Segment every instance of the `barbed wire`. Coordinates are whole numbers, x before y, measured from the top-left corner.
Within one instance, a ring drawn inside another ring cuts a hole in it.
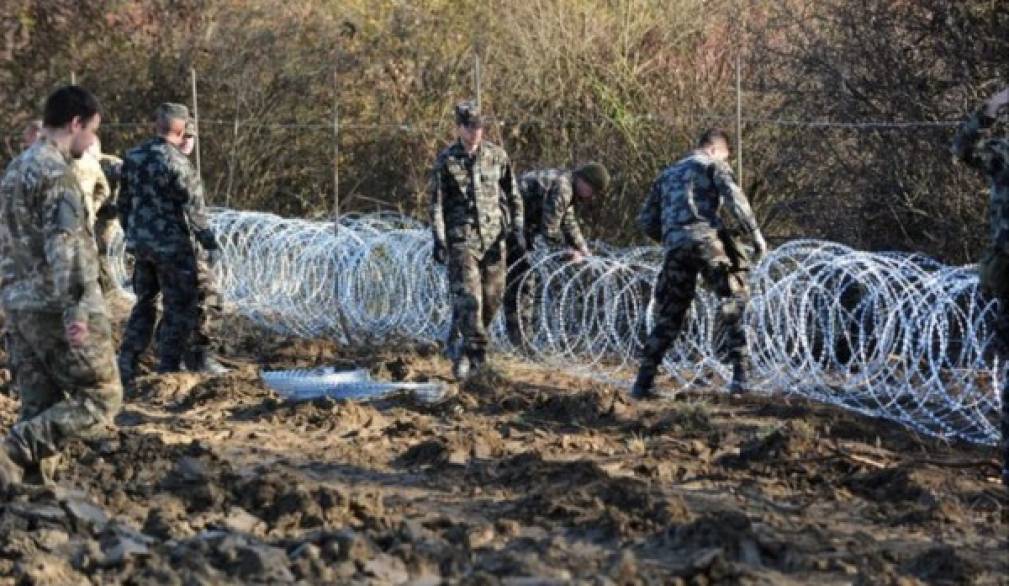
[[[753,297],[745,318],[758,390],[791,393],[895,421],[924,434],[990,445],[998,442],[999,387],[1008,373],[994,355],[992,322],[996,304],[981,297],[974,267],[947,267],[920,255],[866,253],[828,242],[801,239],[776,248],[751,273]],[[430,230],[416,220],[393,214],[345,216],[339,224],[282,218],[264,213],[218,210],[211,217],[224,251],[220,280],[226,300],[255,323],[277,333],[305,337],[332,337],[344,342],[442,341],[447,338],[451,313],[445,268],[433,263]],[[521,349],[510,345],[501,316],[491,326],[494,346],[550,366],[628,385],[653,317],[652,289],[664,254],[658,247],[618,248],[596,242],[597,254],[579,263],[566,262],[564,253],[537,248],[531,253],[533,293],[519,301],[533,304],[533,319],[521,330]],[[703,292],[691,309],[682,337],[666,357],[663,368],[677,388],[715,388],[729,377],[729,368],[718,359],[718,300]],[[115,271],[124,283],[126,270],[121,241],[111,248]]]

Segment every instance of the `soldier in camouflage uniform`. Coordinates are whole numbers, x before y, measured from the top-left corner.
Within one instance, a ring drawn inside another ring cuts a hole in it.
[[[85,199],[85,206],[89,222],[95,235],[100,259],[100,271],[99,282],[106,296],[115,290],[111,277],[111,271],[107,254],[111,228],[110,223],[115,214],[115,201],[112,196],[111,186],[101,161],[100,142],[96,140],[82,157],[73,161],[71,167],[81,186]]]
[[[728,163],[729,153],[727,134],[719,130],[708,130],[702,137],[695,151],[664,171],[655,182],[638,218],[639,226],[651,239],[662,242],[665,249],[664,263],[655,286],[655,324],[644,346],[642,362],[631,395],[640,399],[654,398],[654,378],[667,350],[678,336],[695,294],[697,279],[699,273],[721,300],[720,319],[725,336],[719,347],[733,365],[733,378],[730,388],[734,393],[744,390],[748,368],[746,340],[742,319],[748,297],[747,266],[738,259],[730,260],[724,240],[718,234],[725,227],[719,216],[720,209],[724,206],[753,243],[755,260],[764,254],[766,246],[747,199],[735,181]]]
[[[118,223],[118,214],[117,205],[119,189],[121,182],[122,159],[113,155],[99,152],[98,159],[101,169],[109,188],[109,196],[104,205],[98,209],[96,217],[95,234],[101,261],[101,267],[100,282],[106,295],[113,292],[122,293],[120,284],[114,282],[108,253],[114,236],[115,227]]]
[[[188,110],[184,105],[168,103],[158,107],[158,136],[127,152],[124,158],[118,207],[119,219],[125,232],[127,249],[135,255],[133,286],[137,299],[126,328],[119,358],[124,385],[132,380],[140,355],[149,347],[157,316],[157,298],[163,296],[163,321],[158,338],[159,372],[178,371],[198,320],[198,280],[197,257],[200,246],[212,260],[220,256],[216,239],[209,226],[201,181],[192,165],[179,148],[183,143]]]
[[[597,195],[604,193],[609,183],[609,175],[605,167],[597,163],[588,163],[573,170],[552,169],[526,172],[519,179],[519,189],[523,199],[524,213],[525,242],[534,247],[539,237],[546,245],[567,247],[569,259],[576,262],[591,253],[582,233],[576,213],[576,203],[588,201]],[[504,304],[507,331],[511,344],[522,348],[534,315],[538,283],[524,251],[516,248],[513,238],[509,238],[507,259],[509,266]]]
[[[523,206],[509,158],[502,148],[483,140],[483,122],[474,103],[464,102],[456,106],[455,117],[459,140],[438,155],[432,172],[430,186],[430,212],[434,241],[434,259],[443,264],[447,263],[453,307],[453,325],[462,335],[463,349],[454,359],[453,373],[460,380],[485,363],[489,327],[502,301],[506,275],[505,239],[511,232],[517,250],[524,255]]]
[[[1009,353],[1009,139],[988,137],[986,132],[994,123],[998,115],[1009,103],[1009,87],[991,98],[976,112],[960,125],[953,142],[952,151],[957,158],[985,175],[991,186],[991,194],[988,212],[989,224],[989,247],[981,264],[982,272],[982,284],[1000,299],[999,314],[996,318],[995,330],[999,353],[1005,358]],[[1001,389],[1001,426],[1003,461],[1002,481],[1009,488],[1009,381]],[[992,274],[993,269],[1000,274]]]
[[[71,160],[82,155],[93,139],[100,122],[99,105],[93,95],[74,85],[56,90],[46,101],[43,135],[9,165],[0,185],[0,294],[7,317],[5,336],[14,385],[21,399],[20,418],[0,445],[0,489],[21,482],[26,472],[40,472],[43,479],[68,439],[99,434],[107,429],[121,405],[122,392],[117,371],[110,323],[98,281],[98,255],[81,188],[71,171]]]

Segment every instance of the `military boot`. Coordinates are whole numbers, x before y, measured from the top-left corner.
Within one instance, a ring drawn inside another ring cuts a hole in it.
[[[122,352],[118,357],[117,361],[121,382],[124,392],[132,388],[133,380],[136,374],[136,369],[138,361],[138,357],[131,353]]]
[[[21,484],[24,476],[24,467],[18,463],[18,458],[15,450],[8,440],[4,439],[0,445],[0,491],[6,491],[10,488]]]
[[[205,349],[199,349],[190,351],[185,354],[184,361],[186,369],[190,372],[205,374],[212,376],[218,376],[226,374],[230,372],[228,368],[221,364],[212,353]]]
[[[630,391],[630,396],[636,400],[652,400],[659,397],[654,388],[655,369],[642,364],[639,370],[636,379]]]
[[[732,368],[732,378],[728,387],[730,395],[740,395],[750,392],[750,369],[748,360],[744,359],[738,359],[733,361]]]
[[[167,373],[180,372],[182,364],[182,357],[178,354],[162,354],[157,367],[156,371],[162,374]]]
[[[456,381],[461,382],[470,376],[470,361],[469,356],[465,353],[460,353],[460,355],[454,360],[452,372]]]
[[[477,372],[485,368],[487,364],[486,350],[475,350],[470,355],[470,359],[471,371]]]

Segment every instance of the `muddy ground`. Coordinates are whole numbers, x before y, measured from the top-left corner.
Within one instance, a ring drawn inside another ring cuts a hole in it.
[[[258,381],[258,369],[323,365],[362,366],[385,378],[449,380],[450,364],[429,347],[350,352],[326,342],[290,340],[246,331],[230,338],[234,373],[211,380],[188,374],[143,378],[118,419],[119,429],[105,438],[72,444],[58,471],[58,486],[20,488],[0,506],[0,583],[53,584],[396,583],[527,584],[1006,584],[1009,580],[1006,494],[995,481],[998,469],[994,450],[942,444],[884,423],[781,395],[733,400],[716,393],[688,394],[648,405],[632,404],[620,389],[502,357],[444,404],[431,406],[400,398],[369,405],[326,400],[290,405]],[[0,393],[0,416],[5,430],[16,414],[16,399]]]

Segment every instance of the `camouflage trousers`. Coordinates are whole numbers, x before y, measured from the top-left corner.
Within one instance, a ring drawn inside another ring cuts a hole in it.
[[[448,270],[450,293],[453,305],[453,330],[458,330],[463,340],[463,351],[470,356],[483,353],[489,342],[488,330],[502,302],[507,268],[503,241],[494,244],[484,253],[479,253],[466,240],[450,243],[448,254]]]
[[[217,344],[223,311],[223,301],[214,269],[209,263],[208,256],[205,252],[200,252],[197,257],[197,294],[195,324],[189,346],[189,350],[209,350]]]
[[[666,352],[680,334],[688,311],[694,299],[699,275],[703,277],[707,286],[718,296],[720,303],[715,339],[717,352],[722,358],[734,363],[745,360],[747,356],[746,335],[742,320],[749,294],[746,271],[732,271],[722,243],[719,239],[702,239],[668,250],[655,287],[655,322],[643,349],[639,376],[651,381],[661,364]]]
[[[88,318],[89,336],[84,347],[71,347],[66,340],[62,315],[57,313],[25,312],[11,312],[6,325],[6,341],[14,388],[20,396],[21,408],[19,421],[12,427],[7,442],[20,451],[21,461],[36,464],[59,453],[64,443],[69,439],[99,435],[107,430],[122,405],[122,392],[116,363],[109,318],[103,314],[93,314]]]
[[[177,369],[183,354],[188,348],[196,326],[200,319],[198,313],[198,271],[196,258],[191,252],[164,256],[138,251],[135,256],[133,284],[136,301],[127,324],[120,350],[121,367],[125,370],[130,369],[150,345],[157,320],[157,298],[162,297],[163,316],[158,328],[158,352],[160,364],[170,369]],[[130,377],[133,372],[128,372],[125,376]]]
[[[223,301],[213,267],[210,266],[207,254],[202,252],[197,255],[196,267],[197,281],[195,313],[195,323],[188,343],[184,350],[205,351],[212,351],[214,346],[218,345],[220,325],[223,313]],[[157,323],[155,338],[160,341],[162,337],[162,328],[165,322],[163,317]]]
[[[539,282],[538,275],[532,271],[528,256],[519,252],[509,240],[507,254],[508,268],[504,298],[504,307],[506,328],[508,337],[512,345],[519,349],[526,349],[525,337],[532,335],[538,296]]]

